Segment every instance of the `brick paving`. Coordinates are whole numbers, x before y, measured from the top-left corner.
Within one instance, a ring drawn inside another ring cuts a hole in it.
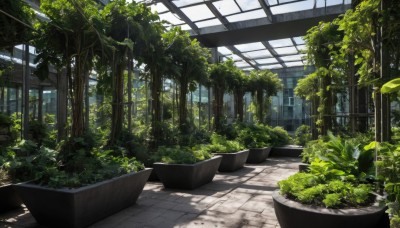
[[[165,189],[161,183],[155,182],[148,182],[145,187],[136,204],[90,226],[90,228],[118,228],[151,227],[237,227],[257,227],[274,228],[279,227],[273,208],[272,192],[277,189],[277,181],[284,179],[297,171],[300,159],[295,158],[276,157],[267,159],[264,163],[253,165],[246,165],[243,169],[230,173],[218,173],[212,182],[194,190],[187,190]],[[0,227],[21,228],[41,228],[27,210],[25,208],[0,215]]]

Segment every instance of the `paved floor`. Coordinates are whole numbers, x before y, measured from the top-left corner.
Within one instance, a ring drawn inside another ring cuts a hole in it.
[[[90,228],[119,228],[142,227],[254,227],[274,228],[279,226],[274,212],[271,194],[277,187],[277,181],[284,179],[297,171],[300,159],[294,158],[269,158],[265,162],[255,165],[247,165],[241,170],[230,173],[218,173],[212,182],[192,191],[169,189],[164,189],[161,183],[153,182],[148,182],[143,192],[135,205],[94,224]],[[38,228],[43,226],[38,225],[27,209],[22,209],[5,214],[0,214],[0,227],[31,228]]]

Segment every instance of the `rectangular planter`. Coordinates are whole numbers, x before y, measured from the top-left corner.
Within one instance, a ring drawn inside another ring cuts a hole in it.
[[[231,172],[239,169],[243,167],[247,159],[249,154],[249,150],[244,150],[234,153],[215,153],[215,155],[219,155],[222,156],[222,160],[219,167],[218,171],[223,172]]]
[[[3,212],[18,208],[19,207],[21,207],[22,202],[20,198],[15,190],[11,184],[7,184],[7,185],[0,186],[0,212]]]
[[[176,164],[154,163],[153,167],[165,188],[193,189],[194,189],[212,181],[216,173],[222,159],[222,156],[215,156],[213,158],[193,164]]]
[[[52,227],[71,227],[76,228],[85,227],[134,204],[142,191],[147,180],[151,172],[151,169],[146,169],[138,172],[126,174],[115,178],[79,188],[73,189],[54,189],[33,184],[28,182],[15,185],[16,189],[27,207],[39,224]]]
[[[265,161],[269,155],[271,148],[270,147],[267,147],[263,148],[250,148],[249,150],[249,154],[246,163],[250,163],[255,164],[260,163]]]
[[[283,147],[273,147],[271,150],[271,158],[272,156],[277,157],[299,157],[301,154],[303,150],[303,147],[295,146],[285,146]]]

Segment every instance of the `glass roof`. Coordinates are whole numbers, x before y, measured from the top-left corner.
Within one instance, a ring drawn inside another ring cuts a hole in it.
[[[225,31],[241,26],[239,23],[256,21],[263,24],[267,19],[271,24],[275,15],[286,14],[338,5],[347,5],[351,4],[351,0],[171,0],[136,0],[150,6],[153,11],[157,12],[162,20],[170,21],[171,26],[181,26],[182,30],[187,30],[194,34],[200,34],[207,29],[211,30],[222,29]],[[230,46],[220,46],[217,48],[219,55],[219,60],[224,61],[230,58],[234,60],[236,66],[244,70],[259,69],[272,69],[299,66],[303,66],[306,64],[304,51],[305,47],[303,38],[299,36],[295,37],[283,37],[279,39],[269,40],[259,40],[256,42],[244,43],[240,43]]]

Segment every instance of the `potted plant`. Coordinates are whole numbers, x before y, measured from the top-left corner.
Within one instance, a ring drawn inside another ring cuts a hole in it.
[[[246,163],[260,163],[266,160],[271,150],[270,135],[269,136],[270,128],[264,125],[259,124],[257,125],[251,125],[247,126],[240,130],[239,134],[238,139],[245,147],[249,149],[249,154]]]
[[[13,181],[10,176],[8,168],[9,164],[9,158],[13,152],[10,148],[15,142],[16,138],[12,128],[13,123],[12,119],[8,116],[0,112],[0,212],[2,212],[14,209],[20,207],[21,203],[21,200],[14,190],[12,186]]]
[[[39,224],[48,226],[67,227],[85,227],[95,222],[127,207],[135,203],[139,195],[142,191],[152,169],[144,169],[144,166],[133,158],[114,156],[112,150],[106,151],[94,148],[90,144],[90,140],[82,138],[76,138],[71,141],[67,141],[61,145],[63,153],[57,152],[53,166],[47,165],[45,169],[35,174],[36,178],[32,181],[16,184],[15,187],[22,200]]]
[[[299,157],[303,149],[301,146],[293,145],[291,145],[292,139],[286,130],[279,126],[278,126],[271,129],[270,134],[272,147],[271,152],[271,156],[275,156],[294,157]]]
[[[294,227],[382,227],[377,225],[384,219],[385,207],[379,206],[378,198],[374,192],[373,176],[374,168],[373,162],[374,152],[370,147],[366,147],[362,148],[359,144],[353,144],[329,134],[330,141],[326,143],[327,150],[321,151],[311,163],[308,173],[297,173],[291,176],[287,179],[279,182],[280,191],[274,191],[273,198],[275,211],[281,228]]]
[[[243,167],[246,161],[249,154],[249,150],[244,150],[244,146],[240,144],[240,142],[232,140],[227,140],[225,136],[223,136],[213,133],[211,136],[211,144],[206,146],[206,150],[215,155],[223,156],[222,157],[221,163],[217,171],[224,172],[231,172],[239,169]]]
[[[206,151],[198,147],[193,148],[176,146],[174,147],[170,147],[160,146],[155,156],[155,160],[161,161],[153,164],[153,168],[166,189],[167,188],[194,189],[212,181],[222,160],[222,156],[216,156],[212,157],[212,155]]]

